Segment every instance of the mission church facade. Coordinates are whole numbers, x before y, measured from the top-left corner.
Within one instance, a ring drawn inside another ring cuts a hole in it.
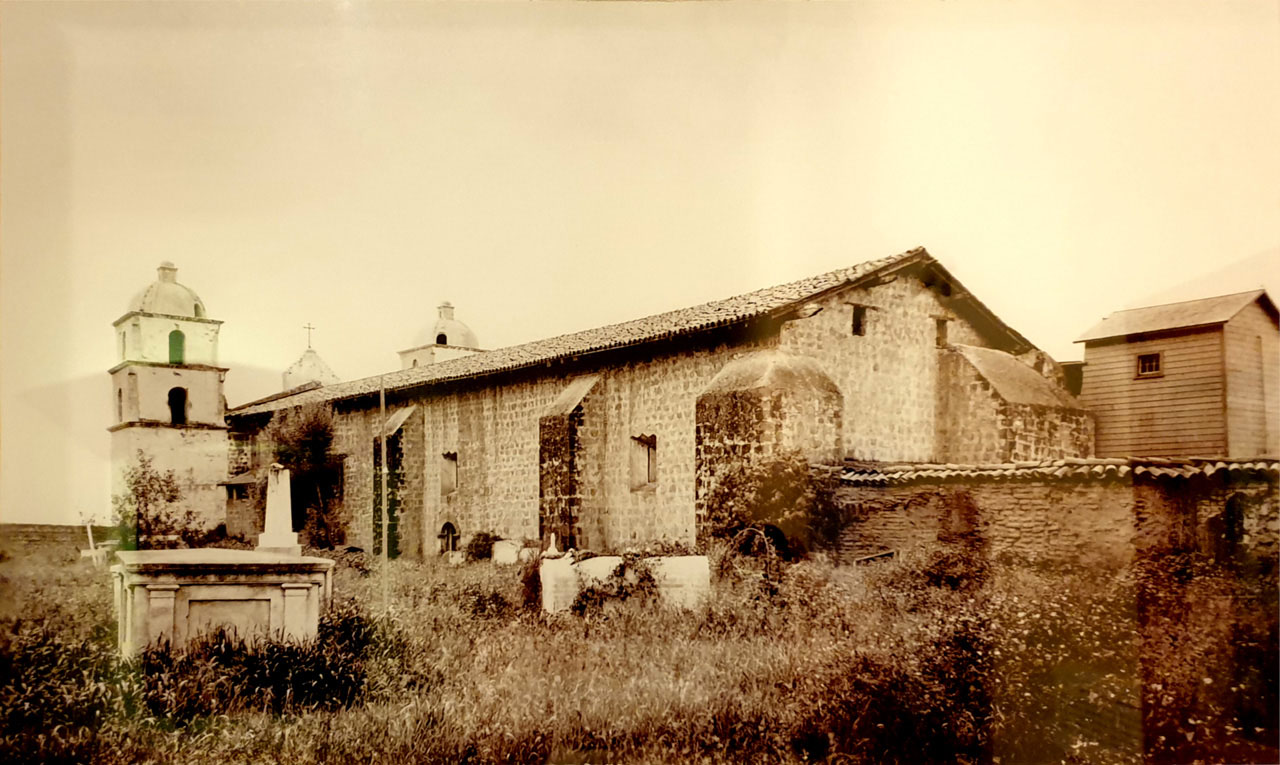
[[[813,463],[999,463],[1093,456],[1093,419],[1065,389],[1060,366],[993,314],[922,248],[784,285],[624,323],[492,351],[482,351],[475,336],[445,303],[435,324],[401,355],[401,370],[351,382],[311,381],[256,402],[223,412],[215,356],[205,359],[217,373],[219,406],[206,423],[225,449],[221,475],[212,484],[249,483],[270,452],[264,433],[272,416],[314,404],[333,411],[335,450],[344,456],[343,505],[350,543],[378,549],[380,436],[386,434],[392,550],[421,556],[452,548],[479,531],[514,540],[545,540],[554,532],[562,544],[596,550],[620,550],[660,541],[694,544],[708,499],[729,464],[797,452]],[[211,523],[226,519],[225,505],[208,503],[205,512]],[[379,409],[380,386],[385,388],[386,420]]]

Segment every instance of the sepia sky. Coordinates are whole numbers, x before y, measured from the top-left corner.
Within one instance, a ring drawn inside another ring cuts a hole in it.
[[[1112,309],[1280,284],[1280,4],[1259,2],[947,0],[936,2],[768,3],[0,3],[0,520],[62,523],[107,513],[113,323],[167,258],[223,324],[220,346],[231,406],[280,390],[280,373],[306,348],[305,322],[315,323],[314,346],[344,380],[389,371],[446,298],[490,349],[704,302],[923,245],[1003,319],[1060,360],[1081,357],[1073,338]]]

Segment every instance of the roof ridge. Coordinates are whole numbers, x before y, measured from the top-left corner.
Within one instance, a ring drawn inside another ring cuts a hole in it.
[[[1131,308],[1118,309],[1112,312],[1108,316],[1121,313],[1144,310],[1188,303],[1192,303],[1234,297],[1247,294],[1265,294],[1265,288],[1259,287],[1250,290],[1216,295],[1212,295],[1196,298],[1145,305]],[[1103,316],[1103,321],[1107,318]]]
[[[518,369],[563,358],[636,345],[675,335],[702,331],[780,312],[822,294],[868,277],[886,268],[920,257],[931,263],[937,263],[922,245],[893,255],[866,260],[811,276],[660,313],[488,350],[432,364],[371,375],[326,386],[320,395],[325,400],[337,400],[376,392],[377,386],[363,390],[374,383],[392,389],[449,382],[459,379]],[[229,409],[234,414],[273,402],[260,399]],[[483,360],[489,360],[493,365],[468,371]],[[661,326],[664,320],[674,320],[666,327]]]

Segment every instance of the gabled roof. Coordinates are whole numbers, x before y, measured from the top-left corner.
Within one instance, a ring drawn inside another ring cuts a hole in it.
[[[1076,342],[1091,342],[1145,333],[1218,325],[1227,322],[1248,305],[1260,299],[1264,301],[1264,306],[1274,317],[1276,309],[1265,290],[1258,289],[1251,291],[1174,303],[1116,311],[1086,331]]]
[[[851,266],[802,280],[662,314],[458,358],[306,391],[296,396],[252,402],[227,412],[230,417],[255,414],[315,402],[340,400],[375,394],[383,384],[388,391],[479,377],[562,359],[703,332],[760,318],[783,315],[820,296],[845,287],[872,284],[910,266],[928,267],[938,278],[952,285],[953,301],[1012,349],[1020,351],[1033,347],[1025,338],[999,320],[987,307],[971,295],[923,248],[916,248],[900,254]]]
[[[991,385],[1000,396],[1009,403],[1056,407],[1081,408],[1080,404],[1070,395],[1018,358],[999,350],[966,345],[954,345],[953,349],[966,359]]]

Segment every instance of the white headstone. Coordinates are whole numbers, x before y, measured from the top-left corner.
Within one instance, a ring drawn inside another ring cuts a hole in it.
[[[519,555],[522,545],[518,542],[514,540],[499,540],[494,543],[492,549],[492,560],[494,564],[507,565],[518,563]]]
[[[619,556],[598,556],[577,562],[576,568],[580,575],[582,586],[595,586],[604,584],[611,578],[623,563],[623,558]]]
[[[301,548],[296,535],[292,530],[292,513],[289,471],[278,464],[274,464],[269,467],[265,516],[263,533],[259,535],[257,549],[266,552],[276,552],[301,556]]]
[[[710,577],[709,562],[706,556],[651,557],[647,562],[656,584],[660,596],[666,604],[678,607],[693,609],[701,607],[709,601],[710,593]]]
[[[569,610],[577,596],[579,589],[579,579],[571,558],[567,557],[544,558],[540,565],[540,577],[542,604],[543,610],[549,613],[556,613]]]

